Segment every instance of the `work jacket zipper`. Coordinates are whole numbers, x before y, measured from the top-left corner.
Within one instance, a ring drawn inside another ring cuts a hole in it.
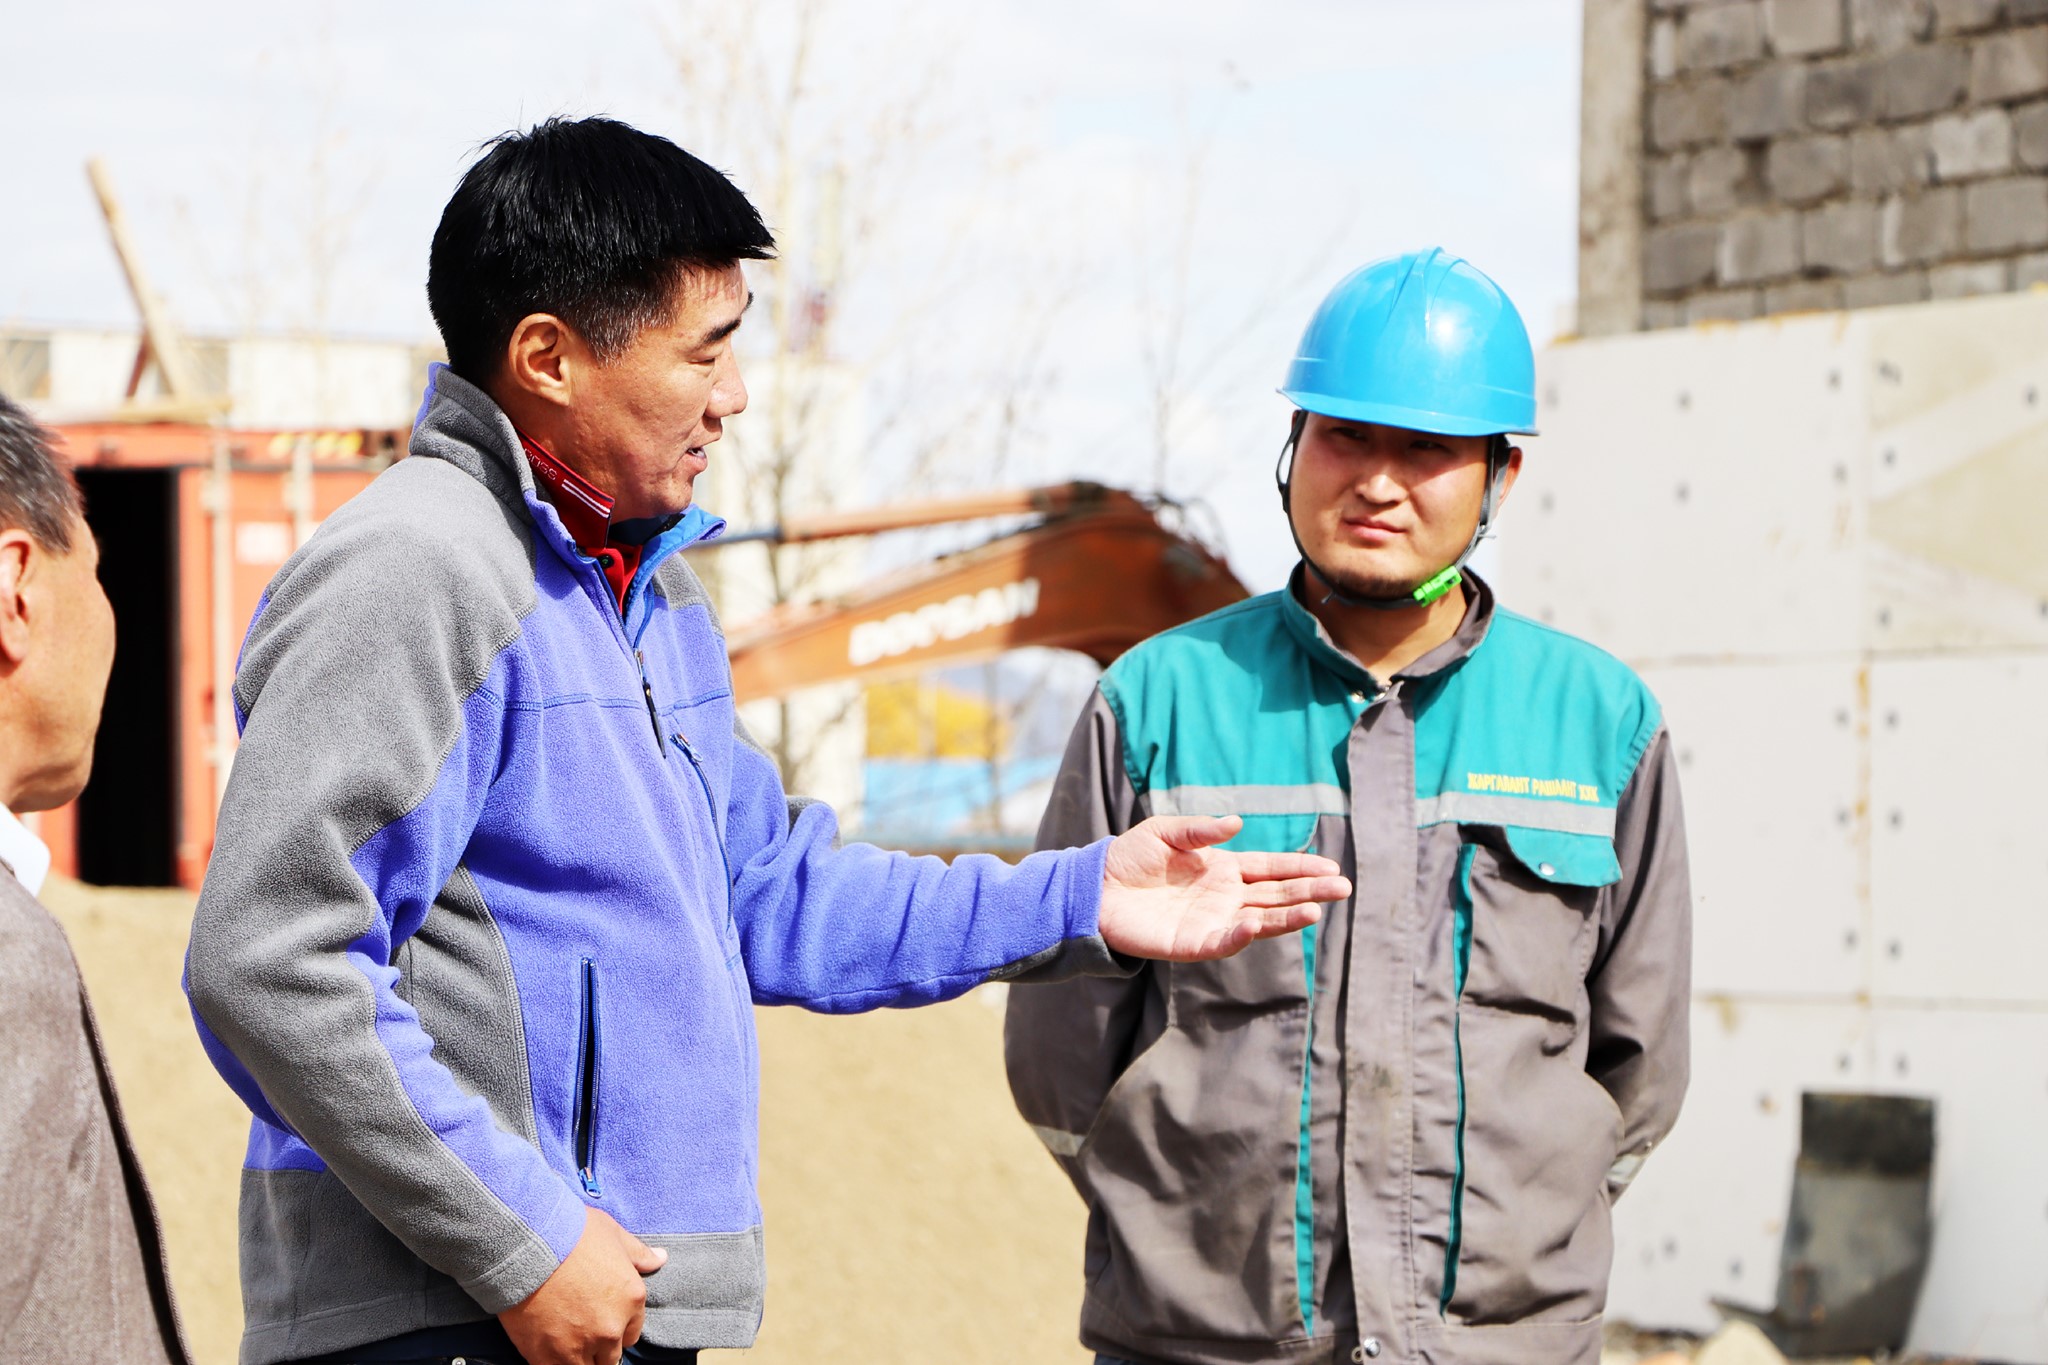
[[[578,1077],[578,1100],[574,1137],[575,1158],[582,1187],[590,1198],[602,1198],[601,1184],[596,1173],[598,1107],[598,1087],[600,1076],[600,1047],[597,968],[594,960],[582,959],[582,1045],[580,1051]]]

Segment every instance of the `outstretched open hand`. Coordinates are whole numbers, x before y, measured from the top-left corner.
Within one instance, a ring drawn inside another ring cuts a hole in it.
[[[1126,955],[1172,961],[1199,961],[1231,956],[1254,940],[1294,932],[1319,920],[1321,903],[1346,899],[1352,888],[1334,861],[1306,853],[1228,852],[1212,847],[1236,835],[1243,821],[1230,817],[1153,817],[1115,838],[1107,853],[1097,929],[1110,948]]]

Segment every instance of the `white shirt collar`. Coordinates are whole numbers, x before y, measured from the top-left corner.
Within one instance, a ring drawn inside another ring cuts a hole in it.
[[[0,806],[0,861],[31,895],[38,895],[51,866],[51,854],[47,846],[4,806]]]

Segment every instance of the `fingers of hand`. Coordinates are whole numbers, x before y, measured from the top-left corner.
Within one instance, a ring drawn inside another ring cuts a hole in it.
[[[1314,904],[1297,904],[1264,910],[1256,924],[1255,938],[1272,938],[1294,933],[1321,920],[1321,906]]]
[[[1156,827],[1157,836],[1170,847],[1185,852],[1191,852],[1225,842],[1242,828],[1242,820],[1235,816],[1216,817],[1154,817],[1143,823]]]
[[[1283,880],[1251,882],[1242,887],[1242,899],[1247,906],[1265,908],[1304,903],[1334,902],[1349,898],[1352,888],[1349,880],[1340,876],[1309,876]]]
[[[1223,854],[1235,863],[1240,878],[1247,882],[1282,881],[1304,878],[1334,877],[1341,873],[1341,866],[1333,860],[1316,855],[1300,853],[1248,852]]]
[[[651,1247],[629,1234],[623,1234],[627,1244],[627,1253],[636,1271],[643,1276],[653,1274],[664,1266],[668,1258],[668,1251],[664,1248]]]
[[[1321,907],[1314,904],[1298,903],[1270,908],[1243,907],[1228,925],[1205,934],[1199,941],[1166,954],[1171,960],[1189,962],[1214,960],[1232,956],[1259,939],[1276,937],[1296,932],[1318,921],[1321,916]]]

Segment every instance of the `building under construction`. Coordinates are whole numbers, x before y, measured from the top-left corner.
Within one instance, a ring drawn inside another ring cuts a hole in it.
[[[1617,1208],[1613,1315],[1699,1331],[1746,1311],[1793,1352],[1907,1349],[1986,1360],[2048,1362],[2048,1170],[2037,1141],[2048,1116],[2048,919],[2038,906],[2048,794],[2033,774],[2048,753],[2048,565],[2030,514],[2048,488],[2048,256],[2048,7],[2037,0],[1586,0],[1579,332],[1538,361],[1542,429],[1518,495],[1509,588],[1519,603],[1636,664],[1664,702],[1681,758],[1697,898],[1693,1087],[1679,1127]],[[1873,1121],[1844,1144],[1838,1096],[1868,1100]]]

